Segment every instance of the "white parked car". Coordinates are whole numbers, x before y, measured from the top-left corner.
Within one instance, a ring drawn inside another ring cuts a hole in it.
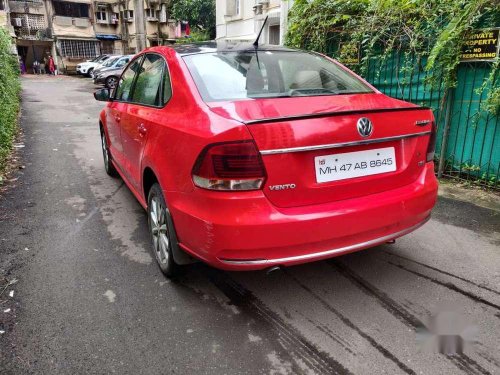
[[[101,55],[91,60],[78,64],[76,68],[76,72],[79,74],[90,76],[94,69],[102,63],[103,63],[108,60],[111,56],[106,54],[105,55]]]

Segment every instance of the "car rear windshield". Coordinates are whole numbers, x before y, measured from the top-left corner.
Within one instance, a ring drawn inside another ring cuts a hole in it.
[[[296,51],[259,51],[229,52],[206,53],[189,55],[183,57],[205,102],[232,100],[251,98],[267,98],[302,96],[336,95],[374,92],[373,90],[352,74],[333,62],[321,56],[311,53]]]

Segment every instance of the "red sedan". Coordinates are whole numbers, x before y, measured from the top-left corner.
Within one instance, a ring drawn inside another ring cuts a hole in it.
[[[280,47],[207,43],[152,48],[137,54],[124,71],[115,90],[102,89],[95,94],[96,99],[109,102],[99,116],[105,169],[110,175],[119,174],[148,213],[153,249],[160,267],[167,276],[174,275],[181,265],[198,259],[218,268],[230,270],[252,270],[298,264],[337,256],[387,242],[415,230],[428,220],[436,199],[438,187],[433,164],[436,130],[432,110],[388,97],[335,61],[319,54]]]

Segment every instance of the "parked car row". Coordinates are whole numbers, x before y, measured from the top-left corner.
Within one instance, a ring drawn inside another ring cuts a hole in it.
[[[93,59],[77,65],[76,69],[77,73],[92,78],[95,84],[104,84],[106,88],[113,89],[115,86],[124,68],[134,55],[102,55]]]

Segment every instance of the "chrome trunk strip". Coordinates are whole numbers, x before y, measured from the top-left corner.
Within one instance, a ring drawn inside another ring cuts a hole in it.
[[[328,144],[309,146],[289,148],[276,149],[262,150],[260,151],[261,155],[267,155],[300,152],[312,151],[316,150],[329,149],[345,147],[361,145],[382,143],[397,140],[419,137],[431,134],[431,131],[427,131],[425,132],[389,137],[374,139],[349,142]]]
[[[339,248],[316,253],[302,255],[284,258],[273,259],[241,260],[218,259],[225,264],[242,265],[279,265],[297,261],[305,261],[326,256],[332,256],[336,254],[348,251],[366,248],[377,245],[402,236],[415,230],[422,226],[428,221],[430,220],[430,216],[429,216],[419,223],[411,227],[395,233],[364,242],[351,245]]]

